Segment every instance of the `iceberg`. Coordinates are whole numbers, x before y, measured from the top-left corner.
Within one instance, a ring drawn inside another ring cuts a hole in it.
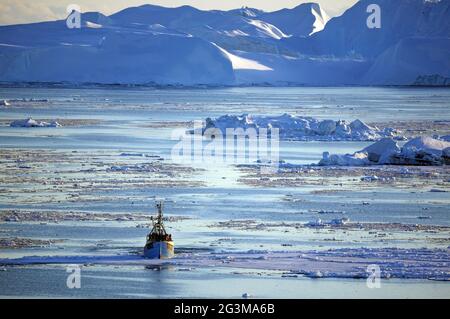
[[[225,115],[218,118],[206,118],[203,133],[207,130],[211,128],[219,129],[224,134],[226,134],[226,129],[236,129],[240,128],[244,130],[251,128],[258,130],[261,128],[266,129],[270,135],[273,129],[278,129],[280,138],[286,140],[294,140],[309,141],[313,140],[326,141],[376,141],[386,137],[398,139],[403,139],[399,131],[392,128],[381,130],[376,127],[372,127],[358,119],[350,123],[344,120],[320,120],[310,117],[295,116],[288,114],[284,114],[280,116],[255,116],[248,114],[240,115]]]
[[[31,118],[27,118],[29,119],[21,120],[16,120],[10,123],[11,128],[12,127],[59,127],[63,126],[56,121],[54,121],[48,122],[35,120]]]
[[[450,142],[429,137],[418,137],[411,140],[403,146],[401,153],[393,157],[391,162],[395,164],[412,165],[441,165],[450,163]]]
[[[404,146],[400,148],[397,143],[391,138],[386,138],[382,139],[360,151],[351,154],[337,155],[336,154],[330,155],[329,152],[324,152],[323,157],[319,164],[323,166],[355,166],[378,165],[409,165],[432,166],[444,165],[450,163],[450,143],[444,140],[427,137],[416,137],[407,142]]]

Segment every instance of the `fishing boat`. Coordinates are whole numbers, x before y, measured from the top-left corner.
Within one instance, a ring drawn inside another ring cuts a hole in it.
[[[153,226],[151,232],[147,236],[146,244],[144,248],[144,257],[148,258],[157,259],[161,259],[172,258],[174,255],[174,243],[172,240],[172,236],[166,232],[163,222],[163,201],[156,202],[157,214],[156,218],[153,218]]]

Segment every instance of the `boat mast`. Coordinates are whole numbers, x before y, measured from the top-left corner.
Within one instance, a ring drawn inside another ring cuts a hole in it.
[[[162,236],[166,234],[163,224],[163,220],[162,205],[163,205],[162,201],[160,201],[156,204],[157,208],[157,220],[156,225],[158,225],[158,232],[159,236]],[[159,254],[158,258],[161,258],[162,251],[162,246],[163,245],[159,244]]]
[[[167,235],[166,231],[163,224],[163,214],[162,209],[163,205],[162,201],[158,201],[156,205],[157,211],[157,215],[156,220],[154,223],[153,228],[151,233],[153,233],[159,236],[163,236]]]

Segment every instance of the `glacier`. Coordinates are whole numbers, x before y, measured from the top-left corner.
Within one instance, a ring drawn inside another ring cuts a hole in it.
[[[226,86],[249,85],[427,85],[447,85],[450,75],[450,0],[431,1],[415,0],[361,0],[340,16],[332,18],[316,3],[305,3],[294,8],[268,12],[252,8],[245,8],[226,11],[214,10],[206,11],[187,6],[172,8],[150,5],[128,8],[107,16],[97,12],[81,13],[81,29],[68,29],[64,20],[17,25],[0,26],[0,82],[51,82],[193,86],[198,85]],[[370,29],[366,26],[368,4],[379,4],[382,10],[382,28]],[[445,79],[434,82],[427,79]]]

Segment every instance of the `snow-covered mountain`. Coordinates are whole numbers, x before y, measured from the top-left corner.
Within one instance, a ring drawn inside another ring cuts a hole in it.
[[[450,78],[450,0],[433,1],[419,0],[361,0],[341,16],[331,19],[318,4],[308,3],[292,8],[267,13],[250,7],[227,11],[204,11],[188,6],[172,8],[150,5],[129,8],[108,16],[94,12],[81,14],[81,29],[67,29],[66,20],[0,27],[0,81],[90,82],[103,83],[182,84],[186,85],[205,84],[213,85],[260,84],[342,85],[353,84],[413,84],[417,79],[432,75]],[[366,24],[368,4],[380,5],[382,29],[369,29]]]

